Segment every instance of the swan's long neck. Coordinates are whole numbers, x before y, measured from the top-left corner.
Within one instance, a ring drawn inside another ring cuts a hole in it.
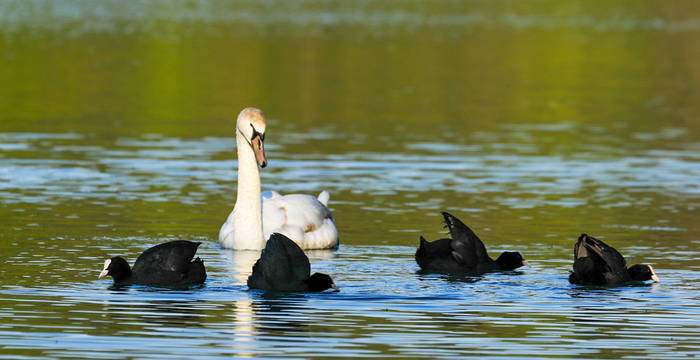
[[[260,249],[264,247],[264,242],[262,226],[261,197],[261,188],[259,172],[254,152],[251,146],[242,134],[236,130],[236,136],[238,159],[238,177],[237,198],[234,210],[234,238],[238,248]]]

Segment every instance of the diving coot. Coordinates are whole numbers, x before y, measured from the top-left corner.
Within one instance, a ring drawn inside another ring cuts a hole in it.
[[[320,273],[310,274],[310,264],[308,258],[303,251],[294,241],[279,233],[274,233],[270,237],[258,260],[253,267],[253,271],[246,282],[250,289],[258,289],[278,291],[301,292],[318,292],[330,289],[339,290],[329,275]]]
[[[414,257],[421,269],[428,271],[467,272],[484,272],[496,270],[512,270],[529,264],[519,252],[503,252],[495,261],[489,257],[483,243],[474,232],[457,218],[446,212],[441,212],[452,238],[440,239],[430,242],[420,236],[420,244]]]
[[[586,234],[582,234],[575,245],[574,250],[574,255],[575,261],[569,279],[572,284],[605,286],[618,285],[634,281],[642,281],[651,280],[658,282],[659,280],[651,266],[639,264],[627,268],[625,259],[617,250],[601,241]]]

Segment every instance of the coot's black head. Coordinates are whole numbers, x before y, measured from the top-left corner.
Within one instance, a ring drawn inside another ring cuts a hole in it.
[[[126,260],[118,256],[112,258],[105,261],[104,268],[100,274],[98,278],[101,279],[108,275],[113,277],[115,282],[119,282],[131,276],[131,270]]]
[[[332,279],[329,275],[321,273],[315,273],[309,277],[306,281],[310,291],[317,292],[323,291],[327,289],[333,289],[337,291],[340,289],[334,284]]]
[[[500,269],[505,270],[511,270],[516,269],[523,266],[530,266],[529,264],[522,256],[519,252],[510,252],[506,251],[501,254],[496,260],[498,264]]]
[[[659,279],[650,265],[637,264],[630,267],[627,271],[631,278],[635,281],[643,281],[652,280],[655,282],[659,282]]]

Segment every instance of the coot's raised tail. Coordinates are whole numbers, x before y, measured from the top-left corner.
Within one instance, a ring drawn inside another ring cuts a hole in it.
[[[426,240],[421,236],[419,246],[414,257],[421,269],[428,271],[455,272],[484,272],[496,270],[512,270],[529,264],[519,252],[504,252],[495,260],[490,258],[483,243],[471,229],[454,216],[446,212],[442,212],[446,226],[449,230],[451,237],[436,240],[431,242]]]
[[[310,275],[310,264],[308,258],[300,247],[293,241],[284,235],[275,232],[270,237],[258,260],[253,267],[253,271],[246,282],[250,289],[259,289],[277,291],[300,292],[319,292],[328,289],[338,290],[331,277],[327,274],[317,273]]]
[[[626,261],[622,255],[615,249],[601,241],[586,234],[582,234],[575,245],[574,250],[574,260],[573,269],[570,274],[569,279],[570,283],[574,284],[585,285],[608,286],[620,285],[631,282],[638,282],[652,280],[655,282],[660,282],[651,266],[640,264],[627,268]]]

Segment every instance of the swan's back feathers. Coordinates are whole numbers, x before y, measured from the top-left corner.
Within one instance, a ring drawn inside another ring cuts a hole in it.
[[[328,208],[311,195],[299,194],[290,194],[273,199],[269,199],[264,203],[270,203],[275,200],[276,205],[285,210],[285,214],[287,219],[286,224],[303,228],[304,232],[310,232],[321,226],[324,219],[330,216],[330,212]],[[264,217],[263,225],[268,218]]]
[[[331,212],[320,200],[310,195],[300,194],[280,195],[273,192],[270,196],[263,196],[263,235],[266,239],[276,232],[283,234],[291,239],[303,249],[316,249],[337,247],[338,235]],[[321,193],[320,198],[327,201],[330,196]]]
[[[273,233],[278,232],[290,238],[303,249],[326,249],[338,247],[338,234],[332,214],[326,205],[329,199],[329,193],[323,190],[317,199],[311,195],[299,194],[281,195],[274,191],[261,192],[263,233],[264,239],[268,239]],[[252,249],[255,247],[243,247],[234,241],[234,230],[233,219],[237,209],[234,209],[220,229],[219,236],[219,241],[224,248]]]

